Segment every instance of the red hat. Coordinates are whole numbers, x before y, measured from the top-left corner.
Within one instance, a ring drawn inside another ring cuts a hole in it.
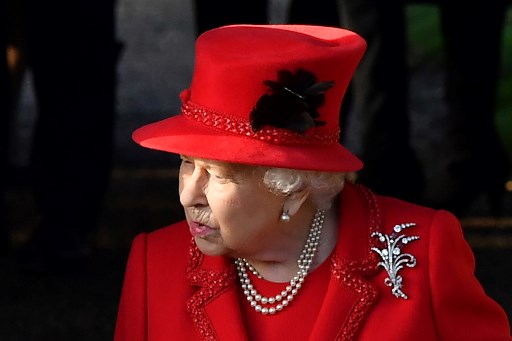
[[[180,114],[139,128],[133,134],[133,139],[142,146],[153,149],[204,158],[245,164],[320,171],[355,171],[361,169],[363,163],[339,143],[339,117],[341,102],[354,71],[366,48],[366,43],[360,36],[350,31],[341,28],[302,25],[232,25],[218,28],[205,32],[197,39],[194,71],[191,87],[181,93],[182,107]]]

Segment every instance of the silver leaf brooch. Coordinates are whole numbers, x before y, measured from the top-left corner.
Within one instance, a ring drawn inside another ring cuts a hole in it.
[[[402,276],[398,275],[398,272],[405,266],[412,268],[416,266],[416,259],[412,254],[402,252],[402,248],[409,243],[420,238],[419,236],[408,236],[404,234],[400,234],[404,229],[415,226],[415,223],[402,223],[394,226],[393,233],[389,235],[378,232],[374,232],[370,235],[373,237],[377,237],[381,243],[385,243],[385,247],[381,249],[372,246],[371,250],[375,251],[382,259],[377,265],[384,267],[388,275],[384,283],[388,286],[392,287],[392,294],[398,298],[408,299],[408,297],[402,290]]]

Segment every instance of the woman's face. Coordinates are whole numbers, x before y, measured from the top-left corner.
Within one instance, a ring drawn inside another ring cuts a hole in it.
[[[273,252],[269,249],[275,246],[274,240],[282,238],[279,219],[284,201],[284,196],[272,193],[262,182],[263,176],[265,170],[261,168],[220,162],[184,156],[181,156],[182,160],[180,168],[179,187],[180,202],[183,206],[188,224],[191,232],[199,249],[207,255],[222,255],[234,257],[249,257],[267,252]]]

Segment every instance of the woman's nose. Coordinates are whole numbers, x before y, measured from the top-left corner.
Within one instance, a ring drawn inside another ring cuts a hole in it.
[[[207,205],[206,192],[207,180],[205,176],[199,168],[195,168],[193,172],[180,174],[179,181],[179,191],[180,203],[185,207],[190,207],[200,205]]]

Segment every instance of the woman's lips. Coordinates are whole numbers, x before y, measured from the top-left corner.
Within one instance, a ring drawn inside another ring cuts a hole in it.
[[[215,229],[211,228],[210,226],[201,224],[193,221],[189,223],[189,229],[193,237],[204,237],[211,234],[215,232]]]

